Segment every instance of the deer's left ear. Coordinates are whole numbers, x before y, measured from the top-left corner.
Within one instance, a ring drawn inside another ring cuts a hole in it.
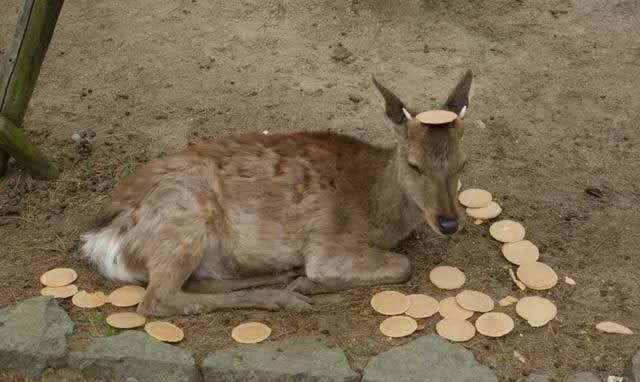
[[[468,111],[469,105],[469,101],[471,97],[471,92],[473,81],[473,74],[471,70],[468,70],[461,79],[448,98],[444,105],[444,109],[449,110],[456,113],[459,118],[463,118]]]
[[[411,113],[408,110],[403,102],[391,91],[378,82],[373,76],[372,80],[375,86],[383,97],[385,102],[385,111],[387,116],[391,121],[397,125],[403,124],[408,120],[412,119]]]

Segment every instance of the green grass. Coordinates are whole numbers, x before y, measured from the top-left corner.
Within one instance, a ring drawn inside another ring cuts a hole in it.
[[[370,344],[366,343],[356,342],[351,342],[343,346],[344,350],[348,355],[355,356],[368,356],[374,354],[373,349]]]
[[[87,325],[95,329],[98,333],[99,337],[106,337],[116,335],[123,331],[120,329],[114,328],[110,326],[106,323],[106,314],[100,311],[96,310],[88,310],[81,313],[76,319],[80,325]]]
[[[137,170],[138,166],[135,162],[126,161],[123,167],[119,174],[118,179],[123,179],[134,173]]]

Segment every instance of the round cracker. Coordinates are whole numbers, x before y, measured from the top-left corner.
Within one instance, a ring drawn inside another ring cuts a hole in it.
[[[149,335],[161,341],[174,343],[179,342],[184,338],[184,332],[178,327],[171,323],[163,321],[153,321],[145,324],[144,329]]]
[[[413,294],[408,296],[410,303],[409,309],[404,313],[408,316],[415,318],[427,318],[432,316],[438,312],[439,302],[435,299],[427,295],[421,294]]]
[[[442,337],[451,341],[458,342],[464,342],[473,338],[476,332],[476,328],[469,322],[465,320],[449,318],[445,318],[436,324],[436,332]]]
[[[545,298],[537,296],[527,296],[519,300],[516,305],[516,313],[528,322],[531,327],[540,327],[545,325],[554,318],[557,316],[557,308],[551,301]]]
[[[519,266],[517,270],[517,278],[528,287],[535,290],[546,290],[551,288],[557,284],[558,277],[554,270],[549,266],[540,262],[535,262],[531,263],[527,263]]]
[[[500,205],[494,201],[490,201],[488,205],[484,207],[476,208],[467,208],[466,213],[471,217],[478,219],[486,220],[493,219],[500,215],[502,209]]]
[[[124,329],[129,329],[139,327],[144,325],[146,321],[145,317],[137,313],[131,312],[120,312],[109,315],[106,319],[107,324],[115,328]]]
[[[467,189],[459,193],[458,198],[459,202],[466,207],[471,208],[480,208],[488,206],[492,200],[492,196],[491,193],[483,189],[471,188],[472,189]]]
[[[511,263],[518,265],[535,262],[539,259],[539,249],[533,243],[528,240],[521,240],[509,243],[504,243],[501,250],[504,257]]]
[[[450,290],[457,289],[463,286],[466,280],[465,274],[456,267],[448,266],[437,266],[430,271],[429,277],[431,282],[437,287],[441,289]]]
[[[494,239],[499,241],[505,243],[515,242],[523,240],[525,235],[525,231],[524,227],[520,223],[510,220],[502,220],[492,224],[490,227],[490,234]]]
[[[506,314],[501,312],[491,312],[482,314],[476,321],[475,326],[479,333],[489,337],[501,337],[511,332],[514,328],[514,322],[512,318]]]
[[[383,291],[374,295],[371,299],[370,304],[375,311],[384,315],[397,315],[402,314],[409,309],[410,301],[408,297],[402,293],[394,291]]]
[[[439,302],[439,306],[438,313],[444,318],[450,318],[454,319],[465,320],[473,316],[474,312],[465,309],[459,306],[457,302],[455,297],[449,297],[444,299]]]
[[[457,114],[453,112],[446,110],[430,110],[419,113],[415,118],[421,123],[424,124],[437,125],[449,123],[453,122],[457,118]]]
[[[99,307],[103,305],[108,301],[108,297],[102,292],[96,292],[90,293],[83,290],[76,293],[72,298],[72,303],[76,306],[83,308],[95,308]]]
[[[138,304],[143,301],[146,290],[142,287],[137,285],[126,285],[115,290],[111,292],[109,296],[109,300],[112,305],[119,307],[130,307]]]
[[[456,301],[461,308],[471,311],[482,312],[488,312],[494,309],[495,304],[492,298],[484,293],[472,290],[464,290],[456,295]]]
[[[77,285],[72,284],[71,285],[67,285],[59,287],[45,287],[40,291],[41,295],[46,296],[50,296],[56,298],[68,298],[74,296],[78,291]]]
[[[48,271],[41,275],[40,281],[44,286],[53,287],[59,287],[68,285],[72,283],[76,280],[78,276],[76,271],[70,268],[56,268]]]
[[[237,326],[232,330],[231,335],[234,340],[239,343],[249,344],[258,343],[263,341],[269,337],[272,331],[271,328],[264,324],[259,322],[247,322],[249,323],[244,323]]]
[[[394,316],[385,319],[379,326],[379,329],[384,336],[395,338],[404,337],[412,334],[416,331],[417,327],[417,323],[413,318],[405,316]]]

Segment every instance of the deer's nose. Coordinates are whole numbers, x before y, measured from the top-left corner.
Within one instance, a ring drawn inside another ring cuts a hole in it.
[[[446,235],[450,235],[456,233],[459,227],[458,221],[456,217],[452,217],[438,216],[437,219],[438,227],[441,233]]]

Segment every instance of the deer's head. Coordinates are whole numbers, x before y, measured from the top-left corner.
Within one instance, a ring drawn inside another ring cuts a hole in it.
[[[374,79],[374,84],[383,96],[386,106],[386,114],[393,124],[397,138],[396,163],[398,182],[405,192],[424,213],[428,223],[434,231],[444,234],[452,234],[458,231],[461,225],[457,199],[457,187],[459,176],[465,162],[465,157],[461,150],[460,143],[463,133],[462,118],[468,110],[471,85],[473,80],[472,71],[467,71],[441,108],[456,113],[459,117],[452,122],[438,125],[425,125],[416,120],[414,109],[407,107],[397,96]]]

